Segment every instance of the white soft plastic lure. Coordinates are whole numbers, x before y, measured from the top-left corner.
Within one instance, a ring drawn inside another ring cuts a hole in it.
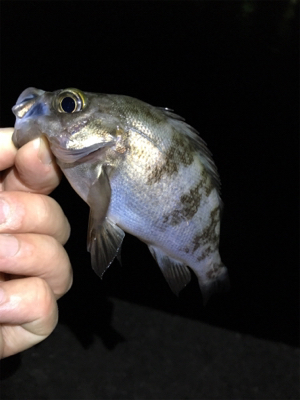
[[[21,94],[13,108],[16,119],[13,142],[18,147],[41,135],[46,136],[60,167],[74,189],[90,205],[90,216],[88,232],[88,245],[94,270],[101,276],[119,252],[125,232],[129,232],[147,244],[172,290],[177,294],[191,279],[189,267],[196,273],[205,303],[213,292],[227,290],[228,283],[227,270],[220,259],[219,250],[220,213],[222,205],[219,192],[219,176],[215,165],[205,143],[191,126],[187,125],[182,118],[172,113],[169,109],[157,108],[131,97],[119,95],[88,93],[72,88],[50,92],[29,88]]]

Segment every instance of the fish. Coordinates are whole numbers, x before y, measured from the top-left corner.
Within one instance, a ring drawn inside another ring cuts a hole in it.
[[[228,272],[219,255],[220,221],[223,204],[220,195],[220,177],[211,153],[197,131],[169,108],[156,107],[135,98],[124,95],[85,92],[75,88],[70,88],[49,92],[31,87],[22,92],[12,110],[16,118],[12,140],[17,149],[37,137],[46,137],[59,166],[73,188],[90,207],[87,243],[93,269],[101,278],[114,259],[119,256],[125,232],[132,234],[146,244],[161,270],[172,291],[177,295],[191,281],[191,271],[196,275],[205,305],[212,293],[223,292],[229,289]]]

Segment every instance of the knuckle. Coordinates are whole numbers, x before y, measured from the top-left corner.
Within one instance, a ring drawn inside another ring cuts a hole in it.
[[[0,224],[0,233],[7,233],[15,232],[22,233],[29,233],[27,232],[46,234],[54,237],[62,244],[66,243],[70,235],[70,225],[63,211],[58,203],[52,198],[43,194],[19,192],[2,192],[0,200],[3,200],[8,209],[6,220]]]
[[[73,273],[69,257],[64,247],[58,240],[51,236],[43,236],[40,245],[41,250],[39,256],[39,264],[43,262],[43,268],[40,272],[40,276],[46,280],[52,291],[56,299],[61,297],[70,289],[72,282]]]
[[[49,221],[49,219],[51,216],[51,205],[50,207],[51,198],[47,197],[43,195],[35,195],[35,196],[37,202],[35,210],[36,212],[36,223],[38,226],[42,226],[45,222]]]
[[[64,215],[63,226],[59,233],[58,239],[60,242],[60,243],[64,245],[68,240],[70,236],[71,230],[71,228],[68,220]]]
[[[56,297],[57,299],[61,297],[69,291],[72,286],[73,282],[73,271],[68,256],[66,255],[65,267],[66,271],[65,272],[65,276],[60,285],[55,292]]]
[[[52,257],[51,268],[55,270],[56,272],[54,276],[53,282],[51,282],[51,287],[55,295],[56,299],[61,297],[71,288],[73,281],[73,271],[71,265],[70,260],[66,251],[60,243],[56,241],[56,245]]]
[[[53,313],[53,308],[55,305],[55,300],[52,291],[47,283],[44,279],[37,277],[32,277],[31,280],[32,290],[34,294],[33,303],[37,317],[38,318],[46,318]]]
[[[21,326],[36,336],[40,338],[38,341],[45,338],[51,334],[57,324],[58,320],[58,310],[56,301],[53,294],[51,290],[47,284],[43,279],[37,278],[28,278],[32,281],[30,283],[31,291],[35,289],[35,295],[31,299],[31,305],[32,309],[31,314],[31,319]]]
[[[8,207],[6,214],[6,219],[1,225],[1,231],[5,232],[6,231],[17,231],[21,229],[23,225],[26,218],[26,211],[24,205],[19,201],[19,197],[17,192],[5,192],[5,191],[1,193],[1,199],[6,203],[6,207]]]
[[[31,278],[36,291],[33,305],[35,309],[35,316],[34,321],[31,322],[31,326],[30,331],[34,330],[35,335],[46,337],[52,332],[57,324],[58,320],[58,310],[56,301],[53,293],[46,281],[40,278]]]
[[[38,216],[36,222],[38,227],[47,227],[48,230],[47,233],[57,239],[60,243],[65,244],[70,236],[70,227],[69,223],[60,206],[54,199],[45,195],[39,195],[40,200],[37,212]]]

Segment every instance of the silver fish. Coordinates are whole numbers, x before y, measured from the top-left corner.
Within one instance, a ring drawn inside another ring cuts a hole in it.
[[[101,277],[119,252],[125,232],[129,232],[147,244],[170,287],[176,294],[187,285],[191,278],[189,267],[196,273],[205,303],[213,292],[227,290],[229,281],[226,267],[222,263],[219,253],[220,214],[222,206],[219,190],[220,186],[219,176],[211,154],[197,132],[180,117],[167,108],[158,108],[128,96],[90,93],[71,88],[50,92],[29,88],[21,94],[12,110],[16,117],[13,141],[17,149],[31,140],[42,135],[46,136],[58,164],[74,189],[90,207],[88,235],[88,249],[91,254],[92,266]]]

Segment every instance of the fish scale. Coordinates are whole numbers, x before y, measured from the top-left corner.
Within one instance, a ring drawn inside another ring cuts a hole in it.
[[[127,96],[90,93],[71,88],[50,92],[28,87],[19,97],[13,109],[16,119],[13,142],[18,147],[41,135],[46,136],[58,164],[74,189],[90,205],[90,213],[88,233],[88,249],[91,254],[92,267],[101,277],[120,251],[125,232],[131,233],[147,244],[172,290],[177,294],[187,285],[191,278],[190,269],[196,274],[205,303],[213,292],[228,290],[229,284],[227,269],[223,264],[219,254],[220,217],[222,207],[219,176],[210,152],[194,128],[185,123],[183,119],[168,109],[157,108],[139,100]]]

